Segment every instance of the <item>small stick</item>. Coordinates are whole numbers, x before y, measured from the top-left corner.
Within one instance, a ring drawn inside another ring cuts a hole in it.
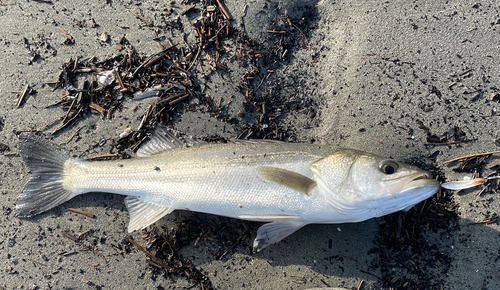
[[[81,109],[79,109],[79,111],[70,119],[65,123],[64,123],[53,131],[51,134],[53,135],[55,134],[67,126],[72,122],[76,120],[78,118],[81,111]]]
[[[470,72],[471,70],[472,72],[472,68],[471,68],[469,69],[468,69],[459,74],[459,76],[462,76]]]
[[[136,13],[129,9],[126,10],[135,16],[142,21],[145,25],[149,26],[153,24],[152,23],[148,21],[143,17],[142,17]]]
[[[358,290],[360,290],[362,286],[363,282],[364,284],[364,279],[363,281],[362,279],[357,289]]]
[[[152,65],[158,61],[166,55],[169,50],[177,46],[179,44],[175,44],[175,45],[169,47],[164,50],[163,50],[158,53],[154,54],[149,57],[142,63],[138,66],[132,74],[134,77],[140,69],[148,67]]]
[[[76,135],[79,131],[85,127],[86,127],[86,125],[82,125],[84,126],[79,127],[72,135],[64,144],[66,144],[70,142]]]
[[[59,117],[57,118],[43,126],[39,131],[44,131],[51,126],[54,125],[54,124],[62,119],[62,117]]]
[[[39,264],[43,266],[48,266],[45,264],[32,259],[24,257],[26,258],[26,259],[35,263]]]
[[[495,276],[499,279],[500,279],[500,277],[497,272],[493,269],[491,269],[491,270]]]
[[[196,6],[197,5],[192,5],[188,7],[179,14],[182,15],[183,15],[187,13],[191,10],[195,8]]]
[[[57,27],[60,32],[67,38],[70,43],[74,43],[75,41],[73,37],[67,32],[62,28],[61,27]]]
[[[199,54],[201,50],[201,46],[199,46],[196,54],[192,62],[188,68],[187,70],[190,71],[188,70],[192,70],[191,69],[198,58],[199,56]]]
[[[83,68],[79,69],[76,69],[72,72],[77,73],[88,73],[93,71],[93,69],[91,68]]]
[[[456,161],[460,161],[464,159],[466,159],[483,156],[487,155],[496,154],[500,153],[500,151],[493,151],[489,152],[483,153],[469,155],[461,157],[460,157],[446,161],[443,162],[443,164],[447,164]]]
[[[479,197],[480,196],[486,191],[487,188],[488,190],[488,186],[485,186],[478,194],[477,196]]]
[[[96,248],[94,248],[93,251],[97,253],[102,259],[103,257],[104,262],[105,260],[105,265],[108,265],[108,262],[102,253]]]
[[[97,104],[92,102],[89,106],[90,108],[95,110],[99,112],[102,115],[104,115],[104,112],[106,112],[106,110]]]
[[[129,242],[133,244],[135,247],[141,251],[146,254],[146,256],[150,258],[153,262],[159,265],[164,268],[164,269],[167,273],[170,267],[166,264],[159,258],[153,255],[141,246],[131,238],[129,238]]]
[[[495,219],[490,219],[478,222],[469,223],[469,225],[482,224],[490,224],[495,222],[499,219],[497,218],[493,218]]]
[[[17,101],[16,106],[19,108],[22,104],[24,101],[25,97],[30,90],[31,90],[28,84],[27,83],[21,92],[21,93]]]
[[[185,100],[186,99],[190,96],[190,94],[186,94],[182,96],[177,99],[170,102],[169,101],[169,106],[172,106],[180,102]]]
[[[86,235],[92,231],[90,230],[86,230],[88,231],[85,231],[79,234],[79,239],[86,239]]]
[[[288,32],[286,31],[281,31],[271,30],[267,30],[268,33],[280,34],[284,34]]]
[[[80,239],[79,238],[73,235],[67,231],[62,231],[61,234],[67,238],[76,242]]]
[[[119,72],[115,70],[114,72],[116,77],[118,80],[120,86],[123,91],[125,88],[121,77]]]
[[[63,119],[62,123],[65,124],[66,124],[66,121],[75,103],[77,99],[78,98],[74,98],[66,114],[65,113],[65,117]]]
[[[80,214],[93,218],[95,217],[95,215],[89,212],[73,208],[68,208],[68,212],[69,211]]]
[[[220,0],[216,0],[219,6],[219,7],[227,20],[230,20],[231,18],[229,14],[225,8],[224,7]]]
[[[454,141],[450,142],[436,143],[425,143],[422,145],[427,146],[432,146],[449,145],[456,144],[465,142],[467,141]]]

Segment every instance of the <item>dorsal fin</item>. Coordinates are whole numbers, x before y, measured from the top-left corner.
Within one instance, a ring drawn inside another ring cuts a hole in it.
[[[148,141],[140,147],[136,153],[138,157],[147,157],[158,153],[177,148],[188,147],[198,145],[204,143],[203,141],[196,139],[192,137],[185,136],[180,138],[176,137],[172,131],[162,126],[158,126],[155,130]]]

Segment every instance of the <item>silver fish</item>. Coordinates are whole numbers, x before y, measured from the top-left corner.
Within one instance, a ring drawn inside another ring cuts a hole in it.
[[[125,202],[130,215],[129,232],[147,227],[174,210],[187,210],[267,223],[260,227],[253,245],[255,251],[259,251],[271,244],[278,242],[307,224],[316,223],[337,223],[358,222],[392,213],[401,210],[407,210],[436,193],[440,187],[439,183],[420,169],[369,153],[324,145],[258,140],[221,144],[205,143],[192,138],[176,138],[172,132],[160,127],[137,152],[137,158],[111,161],[89,161],[71,157],[68,153],[41,137],[33,134],[20,134],[20,149],[25,162],[31,171],[31,178],[17,202],[15,211],[18,216],[29,217],[46,211],[78,195],[88,192],[106,192],[127,195]]]

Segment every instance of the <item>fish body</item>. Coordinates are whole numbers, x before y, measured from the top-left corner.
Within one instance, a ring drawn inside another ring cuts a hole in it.
[[[137,158],[123,160],[101,161],[89,161],[75,158],[41,137],[30,134],[20,136],[22,155],[32,174],[31,179],[16,204],[16,213],[20,216],[31,216],[45,211],[77,195],[89,192],[106,192],[127,195],[126,204],[131,216],[128,232],[146,227],[174,210],[187,210],[267,223],[260,228],[254,243],[254,249],[258,251],[281,240],[306,224],[315,223],[335,223],[356,222],[410,208],[439,190],[439,182],[428,178],[428,174],[416,168],[372,154],[350,149],[341,149],[327,145],[265,141],[246,141],[222,144],[203,143],[191,138],[177,139],[170,131],[161,128],[156,130],[149,141],[139,149]]]

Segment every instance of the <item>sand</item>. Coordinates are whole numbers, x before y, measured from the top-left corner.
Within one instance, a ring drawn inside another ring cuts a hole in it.
[[[499,55],[500,6],[494,1],[469,2],[465,1],[410,2],[406,1],[242,1],[226,0],[225,6],[232,18],[232,25],[269,50],[280,37],[266,31],[284,27],[295,34],[295,40],[275,63],[258,64],[267,69],[256,74],[255,94],[264,98],[289,99],[296,106],[276,117],[275,121],[293,141],[315,141],[368,151],[431,168],[439,167],[441,175],[448,180],[458,180],[471,174],[452,171],[460,164],[443,165],[444,161],[465,155],[498,150],[498,98],[491,98],[492,94],[500,92]],[[29,173],[18,153],[17,130],[38,129],[65,114],[60,107],[46,107],[57,102],[66,91],[46,84],[57,79],[62,65],[71,58],[109,58],[119,53],[113,44],[125,36],[140,53],[147,55],[160,51],[153,29],[157,26],[160,36],[182,45],[179,36],[193,44],[196,38],[189,24],[198,14],[179,15],[189,4],[174,2],[64,1],[7,1],[0,6],[0,42],[2,47],[0,63],[0,142],[10,147],[0,155],[0,255],[2,262],[0,285],[6,289],[88,289],[181,289],[200,286],[179,275],[161,276],[147,266],[145,254],[132,247],[129,252],[112,248],[127,237],[128,215],[121,196],[93,193],[78,197],[53,210],[30,219],[18,219],[13,212],[16,200],[29,178]],[[361,289],[418,288],[467,289],[500,289],[499,223],[471,224],[496,217],[500,206],[493,187],[479,196],[480,187],[457,193],[447,192],[448,200],[456,204],[453,215],[458,217],[439,227],[417,226],[421,249],[409,248],[387,254],[397,262],[381,268],[380,236],[396,236],[390,219],[380,218],[354,224],[308,226],[260,254],[252,254],[247,246],[237,246],[221,258],[214,258],[217,252],[226,250],[220,242],[208,241],[183,247],[179,252],[207,275],[215,289],[303,289],[319,287],[357,288],[362,281]],[[245,126],[259,123],[252,114],[237,115],[245,109],[245,96],[235,85],[245,73],[260,68],[252,64],[244,67],[226,57],[229,70],[224,72],[201,68],[206,77],[200,83],[209,99],[231,101],[226,112],[228,118],[222,119],[202,110],[188,111],[181,105],[170,123],[179,131],[200,138],[214,136],[233,138],[241,134]],[[119,135],[127,125],[137,129],[142,114],[152,100],[134,101],[127,97],[122,110],[109,120],[92,113],[73,126],[53,136],[54,142],[63,143],[81,126],[80,139],[63,146],[74,155],[86,157],[109,153],[109,147],[97,145]],[[425,145],[429,134],[440,136],[459,127],[469,142],[444,146]],[[28,96],[20,107],[16,106],[18,94],[27,83],[37,92]],[[67,230],[75,235],[91,229],[89,237],[77,243],[61,234]],[[172,34],[165,21],[174,19],[183,25],[183,35]],[[186,218],[202,218],[214,223],[235,221],[205,215],[187,214]],[[96,214],[94,219],[67,211],[69,207],[82,209]],[[159,224],[169,229],[182,213],[164,218]],[[301,30],[284,25],[277,16],[288,16]],[[68,46],[58,26],[74,36],[75,43]],[[148,27],[129,10],[152,22],[154,27]],[[140,233],[132,233],[131,237],[144,245]],[[111,37],[106,43],[100,39],[104,32]],[[413,260],[427,261],[415,268]],[[480,174],[487,176],[492,170],[483,169]],[[91,27],[91,16],[99,26]],[[202,3],[192,2],[199,11]],[[42,132],[49,135],[54,126]],[[164,13],[168,10],[176,12],[169,16]]]

